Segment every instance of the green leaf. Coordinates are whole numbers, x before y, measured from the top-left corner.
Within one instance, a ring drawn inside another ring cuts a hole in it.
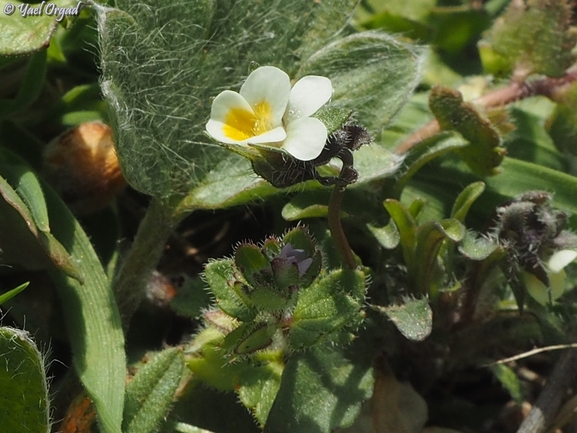
[[[280,326],[276,323],[269,324],[264,322],[253,322],[251,323],[243,323],[226,336],[221,345],[222,349],[228,354],[235,355],[242,355],[253,354],[258,351],[266,348],[273,343],[272,337]]]
[[[335,89],[332,100],[333,105],[354,110],[363,125],[373,132],[379,132],[407,101],[420,79],[420,69],[423,56],[423,50],[400,42],[391,36],[377,32],[363,32],[336,41],[315,53],[308,59],[304,61],[297,75],[301,77],[310,74],[326,76],[330,78]]]
[[[24,202],[30,211],[31,216],[34,223],[38,229],[44,232],[49,232],[48,214],[40,182],[28,164],[18,157],[7,150],[0,149],[0,173],[13,188],[18,195]]]
[[[496,250],[498,246],[496,243],[485,237],[478,237],[474,232],[467,231],[466,235],[460,243],[458,247],[459,252],[469,259],[477,261],[484,260]]]
[[[430,35],[431,31],[430,27],[406,17],[402,16],[390,11],[386,10],[372,16],[371,19],[364,21],[361,24],[363,28],[370,29],[378,29],[393,33],[401,33],[406,36],[416,40],[426,40]]]
[[[403,257],[406,265],[409,270],[414,270],[416,265],[416,257],[415,252],[417,245],[417,225],[413,217],[405,207],[397,200],[389,199],[385,201],[384,206],[389,213],[396,226],[400,236],[400,242],[403,253]]]
[[[57,122],[65,126],[72,127],[85,122],[97,121],[101,121],[105,120],[108,109],[106,102],[101,99],[101,89],[97,82],[89,84],[85,84],[74,87],[64,94],[54,105],[43,120],[46,122]]]
[[[464,49],[471,41],[476,41],[476,39],[490,24],[489,16],[485,10],[471,5],[458,6],[436,7],[432,9],[428,19],[429,23],[434,26],[433,45],[451,53],[458,53]]]
[[[489,189],[496,192],[505,197],[514,197],[530,190],[534,190],[536,186],[536,180],[538,179],[538,185],[547,185],[547,188],[555,192],[553,199],[553,205],[574,215],[577,214],[577,204],[574,197],[574,192],[577,187],[577,178],[568,174],[532,163],[511,158],[506,158],[502,166],[503,174],[496,178],[488,178],[484,181]],[[573,217],[571,220],[573,227],[577,227]]]
[[[399,245],[400,241],[400,235],[396,225],[395,224],[392,218],[387,225],[383,227],[377,227],[367,223],[367,227],[370,231],[375,237],[382,247],[386,249],[394,249]]]
[[[413,151],[411,151],[405,161],[405,166],[407,167],[398,180],[395,187],[396,191],[402,191],[407,183],[424,165],[437,158],[451,151],[463,148],[470,144],[459,134],[451,131],[445,131],[421,142]]]
[[[243,204],[253,201],[260,201],[268,197],[289,192],[297,192],[310,191],[314,193],[328,190],[316,181],[310,181],[285,189],[275,188],[262,178],[256,178],[248,162],[243,159],[233,159],[235,160],[225,159],[212,171],[208,174],[202,184],[190,191],[189,195],[178,205],[178,212],[184,213],[192,209],[215,209]],[[377,142],[362,147],[354,153],[355,162],[354,166],[359,173],[359,179],[348,189],[355,189],[375,181],[391,176],[398,167],[402,159]],[[340,170],[337,165],[330,164],[321,168],[323,176],[337,176]],[[313,211],[321,215],[322,210],[320,207]]]
[[[520,380],[512,369],[506,365],[502,364],[498,364],[496,365],[491,365],[490,369],[495,376],[503,386],[509,393],[515,402],[520,406],[524,401],[522,385]]]
[[[572,65],[575,59],[572,49],[577,41],[577,36],[571,28],[571,5],[565,0],[528,0],[523,2],[511,2],[508,8],[500,18],[496,20],[486,39],[481,45],[481,56],[485,68],[488,72],[496,74],[507,74],[514,72],[518,75],[517,79],[521,80],[530,74],[542,74],[555,77],[563,74],[568,67]]]
[[[432,331],[433,319],[433,314],[427,298],[419,299],[404,299],[402,304],[398,305],[382,306],[372,306],[378,311],[387,316],[393,323],[403,336],[412,341],[422,341],[428,337]]]
[[[124,409],[123,432],[130,433],[155,433],[161,421],[167,414],[181,379],[184,366],[184,362],[179,349],[171,348],[158,353],[141,368],[127,386]]]
[[[247,368],[247,364],[241,361],[233,363],[229,362],[220,346],[224,338],[224,334],[219,330],[211,326],[201,331],[194,339],[186,350],[187,355],[191,355],[186,360],[187,367],[194,373],[196,378],[201,380],[205,383],[221,391],[231,391],[235,389],[238,384],[238,377],[244,373]]]
[[[23,77],[22,82],[15,97],[11,99],[0,99],[0,119],[25,108],[38,97],[44,84],[44,79],[46,63],[46,50],[33,54],[30,59]],[[2,40],[6,40],[4,34]],[[26,22],[22,19],[17,21]],[[2,2],[0,0],[0,7]]]
[[[553,113],[547,121],[547,132],[546,137],[553,141],[555,146],[560,152],[565,164],[573,165],[577,154],[574,144],[577,137],[577,83],[571,85],[567,85],[556,97],[557,104],[555,104]],[[559,170],[563,172],[569,170]],[[556,168],[554,165],[549,167]]]
[[[29,282],[26,282],[11,290],[7,292],[0,295],[0,305],[4,304],[3,303],[8,301],[21,292],[29,285]]]
[[[417,293],[421,295],[431,294],[435,293],[439,283],[435,277],[435,273],[437,265],[437,257],[443,241],[446,239],[455,243],[459,242],[464,238],[466,231],[465,227],[456,219],[448,219],[440,221],[430,221],[425,223],[419,227],[417,236],[416,259],[417,266],[410,277]],[[410,273],[413,268],[409,268]]]
[[[502,172],[498,176],[484,178],[486,189],[482,197],[475,202],[469,215],[470,220],[474,218],[477,225],[484,224],[495,208],[504,202],[539,186],[547,190],[555,191],[553,198],[553,206],[569,213],[571,227],[577,230],[577,205],[574,199],[574,192],[577,187],[577,177],[529,162],[507,157],[501,165]],[[418,182],[416,178],[410,183],[417,185],[416,189],[411,191],[410,197],[423,195],[420,191],[427,192],[427,200],[440,207],[446,206],[448,210],[441,212],[434,212],[433,219],[439,219],[449,211],[453,199],[446,191],[451,191],[456,195],[463,185],[478,181],[478,177],[471,173],[465,164],[459,161],[451,160],[444,160],[440,166],[436,166],[431,170],[426,167],[418,173]]]
[[[358,327],[363,319],[360,303],[346,292],[356,295],[360,292],[364,294],[365,286],[365,275],[360,271],[351,272],[339,270],[320,277],[309,287],[301,291],[296,307],[293,313],[289,333],[289,342],[292,349],[299,349],[312,346],[324,339],[339,340],[343,337],[343,332]]]
[[[294,355],[287,363],[282,376],[281,386],[266,423],[264,433],[308,432],[323,433],[331,433],[337,428],[351,425],[360,412],[361,403],[371,396],[374,379],[370,365],[348,361],[339,349],[324,346]]]
[[[50,407],[47,381],[42,356],[27,332],[7,327],[0,327],[0,352],[2,356],[2,368],[0,368],[0,405],[2,413],[2,429],[7,432],[16,433],[50,433]]]
[[[509,117],[516,128],[507,136],[504,145],[507,149],[508,156],[534,163],[563,172],[567,172],[569,167],[567,157],[556,148],[553,139],[557,138],[547,131],[546,126],[552,129],[556,128],[550,123],[549,116],[553,109],[551,101],[544,98],[535,98],[532,105],[529,100],[518,103],[509,109]],[[545,113],[535,113],[535,111],[541,109]]]
[[[270,361],[272,362],[260,363],[263,365],[253,365],[249,372],[242,377],[237,391],[240,400],[247,408],[251,410],[260,426],[264,426],[281,384],[281,378],[284,367],[283,363],[278,361]]]
[[[0,231],[3,242],[3,261],[20,265],[31,270],[50,268],[51,263],[70,276],[80,281],[84,281],[82,272],[63,245],[56,239],[52,233],[39,231],[31,211],[5,179],[0,176],[0,226]],[[43,202],[33,204],[36,209],[45,208],[43,196],[35,196],[35,200],[40,200]]]
[[[50,38],[56,28],[57,24],[56,17],[50,15],[43,9],[41,14],[31,14],[24,19],[19,8],[27,4],[26,2],[0,0],[0,27],[2,27],[2,37],[0,41],[0,55],[22,55],[37,51],[47,47],[49,44]],[[58,3],[58,7],[73,7],[81,3],[71,0],[63,0]],[[15,6],[13,14],[9,15],[5,13],[9,4]],[[43,8],[44,4],[32,4],[31,7],[38,7]]]
[[[325,190],[314,190],[304,193],[298,194],[291,198],[289,202],[282,208],[282,217],[288,221],[296,221],[308,218],[318,218],[327,217],[328,213],[328,201],[330,193]],[[344,203],[348,203],[348,201],[344,199]]]
[[[65,205],[48,186],[43,185],[52,231],[55,237],[69,253],[84,278],[84,284],[57,271],[50,272],[61,301],[73,355],[75,369],[83,385],[94,403],[103,432],[108,433],[120,433],[125,389],[126,363],[124,347],[124,338],[117,305],[105,272],[88,238],[77,221]]]
[[[487,176],[499,173],[498,168],[502,161],[506,152],[504,148],[500,147],[501,142],[499,134],[487,119],[483,118],[473,105],[464,102],[461,93],[455,90],[439,86],[434,86],[430,93],[429,104],[442,130],[454,130],[458,132],[471,144],[457,151],[473,171],[480,176]]]
[[[317,118],[323,122],[327,129],[328,134],[333,133],[349,120],[353,114],[350,109],[336,107],[325,105],[318,110],[312,117]]]
[[[187,385],[180,394],[179,399],[175,402],[168,425],[162,431],[168,433],[186,433],[231,432],[238,433],[258,433],[262,431],[257,426],[254,419],[243,405],[239,403],[239,396],[233,392],[226,392],[208,387],[201,380],[193,379],[188,381]],[[175,430],[170,430],[174,424]],[[195,426],[196,430],[189,427]]]
[[[455,219],[461,223],[464,223],[468,212],[469,212],[470,208],[476,199],[482,194],[485,189],[485,184],[482,182],[476,182],[467,186],[459,195],[455,201],[451,213],[451,218]]]
[[[235,269],[233,260],[216,260],[208,263],[205,267],[205,278],[210,288],[216,299],[216,304],[219,308],[230,316],[238,318],[243,321],[250,321],[255,317],[256,313],[252,308],[252,304],[248,299],[248,297],[243,295],[242,288],[235,290],[235,282],[234,275]]]
[[[235,267],[242,273],[246,280],[253,288],[264,284],[270,286],[273,282],[273,273],[269,259],[264,255],[260,248],[253,244],[244,243],[238,246],[235,252]]]
[[[434,0],[412,0],[404,2],[399,2],[392,0],[367,0],[359,5],[358,17],[362,18],[365,15],[369,14],[378,16],[381,12],[386,11],[397,16],[401,16],[416,22],[424,22],[429,14],[431,8],[435,7],[436,1]]]

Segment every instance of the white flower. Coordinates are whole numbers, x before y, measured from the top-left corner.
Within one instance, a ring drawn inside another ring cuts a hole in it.
[[[557,299],[562,296],[565,290],[566,275],[564,269],[568,265],[574,261],[577,257],[577,251],[567,249],[555,252],[545,264],[549,279],[549,288],[540,280],[534,275],[527,272],[523,272],[523,280],[530,295],[541,304],[545,305]]]
[[[299,160],[308,161],[316,158],[321,153],[327,138],[327,130],[324,124],[318,119],[310,117],[328,101],[332,95],[332,84],[328,78],[319,76],[306,76],[299,80],[291,89],[290,80],[287,74],[276,67],[264,66],[253,71],[242,86],[239,93],[227,90],[219,94],[213,101],[210,119],[206,126],[207,132],[215,139],[223,143],[247,146],[251,144],[280,147]]]

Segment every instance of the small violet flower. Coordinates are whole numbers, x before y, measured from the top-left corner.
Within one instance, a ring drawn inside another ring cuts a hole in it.
[[[296,263],[299,273],[299,277],[302,277],[310,267],[313,261],[312,257],[308,257],[307,253],[302,249],[297,249],[293,248],[291,244],[287,243],[281,250],[278,259],[286,265],[290,266]]]
[[[299,80],[291,89],[290,80],[287,74],[276,67],[264,66],[253,71],[242,86],[239,93],[228,90],[223,91],[213,101],[210,119],[206,126],[207,132],[215,139],[223,143],[245,146],[252,145],[267,145],[281,148],[297,159],[309,162],[319,156],[324,147],[327,137],[327,127],[318,119],[310,117],[330,100],[333,90],[331,82],[328,78],[319,76],[306,76]]]

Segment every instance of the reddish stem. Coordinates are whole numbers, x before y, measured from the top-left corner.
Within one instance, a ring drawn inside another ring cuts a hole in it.
[[[562,77],[556,78],[547,77],[531,81],[518,82],[516,81],[511,82],[508,86],[495,90],[472,101],[472,103],[483,109],[493,108],[509,104],[528,97],[540,95],[555,100],[558,95],[567,86],[577,81],[577,69],[567,71]],[[395,153],[400,154],[404,154],[427,138],[431,137],[440,132],[440,127],[437,120],[433,120],[415,131],[411,134],[395,149]]]

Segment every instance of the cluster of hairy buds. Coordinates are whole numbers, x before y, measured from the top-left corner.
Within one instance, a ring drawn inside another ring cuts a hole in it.
[[[307,348],[327,338],[344,342],[350,335],[347,329],[358,326],[363,318],[361,307],[364,298],[365,278],[363,272],[353,272],[349,275],[339,268],[331,271],[322,270],[322,255],[305,228],[298,227],[289,231],[281,238],[269,237],[261,244],[244,243],[238,246],[233,258],[210,262],[205,269],[205,278],[215,299],[215,307],[205,313],[204,318],[208,326],[216,329],[224,336],[219,345],[225,356],[235,359],[266,350],[288,352]]]

